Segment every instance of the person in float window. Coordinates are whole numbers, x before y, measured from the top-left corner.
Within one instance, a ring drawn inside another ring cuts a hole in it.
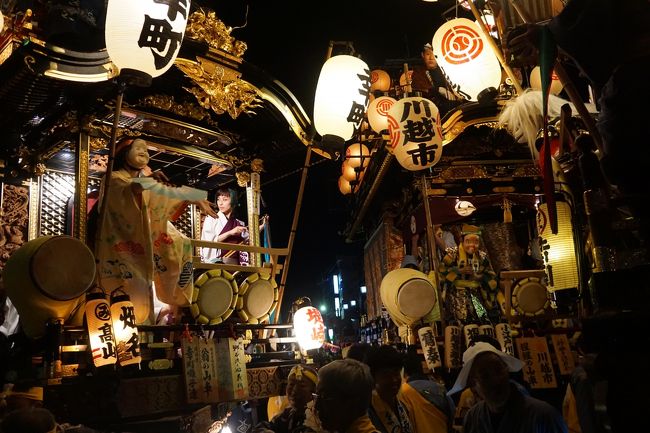
[[[233,189],[222,188],[217,191],[216,202],[218,209],[216,217],[206,216],[202,228],[201,239],[213,242],[224,242],[236,244],[248,243],[250,236],[246,224],[233,216],[233,209],[237,206],[236,193]],[[201,249],[201,257],[204,262],[214,263],[219,262],[244,266],[249,264],[249,256],[247,252],[241,251],[231,251],[205,247]]]

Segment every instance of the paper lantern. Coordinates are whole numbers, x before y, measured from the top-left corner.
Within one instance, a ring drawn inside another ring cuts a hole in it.
[[[433,102],[425,98],[419,97],[407,97],[396,102],[391,108],[387,116],[389,126],[390,146],[399,164],[408,170],[414,171],[429,168],[436,164],[440,159],[442,151],[442,135],[439,111]]]
[[[480,334],[479,326],[476,324],[468,324],[463,326],[463,330],[465,345],[466,348],[470,347],[475,342],[475,338]]]
[[[426,326],[418,329],[418,336],[426,363],[428,368],[433,371],[437,368],[442,367],[442,362],[439,351],[435,335],[431,326]]]
[[[391,107],[397,102],[393,97],[383,96],[373,100],[369,105],[367,112],[368,121],[372,130],[377,133],[381,133],[383,131],[388,129],[388,122],[387,115]]]
[[[370,76],[370,81],[371,85],[370,90],[374,92],[375,91],[387,92],[390,88],[391,80],[389,75],[385,70],[376,69],[371,71]]]
[[[116,343],[111,317],[111,309],[105,293],[101,292],[89,292],[86,296],[85,311],[86,321],[89,337],[89,342],[94,365],[98,367],[117,363]]]
[[[404,73],[401,74],[399,80],[400,85],[404,91],[405,89],[406,91],[406,86],[408,86],[412,84],[412,80],[413,70],[408,70],[408,72]]]
[[[540,67],[536,65],[532,70],[530,74],[530,85],[532,89],[538,90],[542,91],[541,80]],[[550,93],[554,95],[559,95],[563,89],[563,85],[560,80],[555,71],[552,71],[551,76]]]
[[[344,195],[346,195],[352,193],[353,189],[353,188],[349,180],[346,179],[342,176],[340,176],[338,180],[338,185],[340,192]]]
[[[143,80],[150,80],[166,72],[173,64],[181,47],[190,10],[190,0],[159,1],[155,0],[110,0],[107,7],[105,29],[106,49],[113,63],[120,69],[121,73],[126,72]]]
[[[433,51],[439,66],[444,72],[448,80],[454,89],[469,100],[476,101],[479,93],[489,87],[499,88],[502,76],[499,62],[490,45],[484,38],[480,29],[476,23],[466,18],[458,18],[446,22],[435,32],[432,43]]]
[[[461,201],[463,200],[459,201],[455,204],[455,211],[461,216],[468,216],[472,214],[476,209],[474,205],[471,202],[467,201]]]
[[[370,72],[366,63],[360,59],[349,55],[337,55],[328,59],[322,67],[315,94],[314,109],[314,125],[317,132],[326,140],[330,140],[341,145],[341,152],[343,143],[351,138],[359,127],[364,117],[368,103],[370,88]]]
[[[325,341],[325,326],[320,311],[314,307],[308,306],[297,310],[294,314],[293,321],[293,325],[296,338],[300,346],[303,351],[320,348]]]
[[[354,143],[347,147],[345,155],[345,159],[348,165],[353,168],[360,167],[364,168],[368,165],[370,157],[370,152],[367,146],[361,143]]]
[[[350,166],[348,160],[345,160],[342,164],[342,177],[347,180],[351,182],[356,180],[358,176],[359,171],[356,171],[354,167]]]
[[[113,329],[116,343],[118,363],[122,366],[133,364],[140,364],[141,358],[139,344],[139,336],[136,321],[134,306],[127,294],[116,294],[121,289],[117,289],[111,295],[111,304],[110,309],[113,325]]]
[[[514,349],[512,337],[511,333],[511,329],[508,323],[500,323],[495,326],[496,337],[501,346],[501,350],[506,353],[510,355],[514,356]]]
[[[445,361],[445,366],[449,369],[459,368],[462,367],[462,355],[461,330],[460,326],[450,325],[445,328],[444,337],[444,343],[445,353],[444,357]]]
[[[547,279],[547,290],[552,291],[577,288],[579,284],[579,279],[577,269],[577,262],[574,243],[572,220],[572,213],[569,204],[563,201],[556,202],[558,227],[557,234],[553,234],[551,230],[548,208],[546,203],[538,205],[537,222],[541,252],[543,257]]]

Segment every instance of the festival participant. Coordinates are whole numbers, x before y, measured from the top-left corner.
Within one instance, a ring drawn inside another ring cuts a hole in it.
[[[153,283],[154,281],[156,299],[173,306],[189,305],[192,293],[192,247],[190,239],[180,233],[170,222],[179,217],[190,203],[196,204],[207,215],[217,215],[211,208],[205,191],[186,187],[173,187],[148,176],[151,172],[148,166],[149,158],[146,141],[139,139],[125,138],[116,143],[114,169],[111,175],[108,193],[99,206],[106,206],[96,239],[95,252],[101,284],[109,292],[121,286],[123,291],[130,296],[134,306],[135,324],[155,323]]]
[[[523,362],[497,349],[488,343],[478,342],[466,350],[463,355],[463,366],[454,385],[448,394],[455,394],[469,385],[479,400],[469,410],[464,418],[463,433],[487,433],[498,432],[521,433],[537,432],[542,433],[567,433],[568,431],[560,413],[550,404],[523,394],[517,386],[511,382],[509,373],[521,370]]]
[[[495,300],[498,288],[496,274],[492,268],[486,252],[479,250],[480,240],[478,227],[464,225],[461,244],[456,248],[448,248],[440,266],[441,281],[444,281],[445,289],[444,297],[451,320],[462,323],[472,322],[490,322],[489,313],[497,307]]]
[[[247,243],[250,236],[246,224],[233,216],[233,209],[236,205],[236,194],[233,189],[222,188],[217,191],[216,203],[219,210],[216,217],[208,216],[204,219],[201,235],[202,240],[214,242],[226,242],[236,244]],[[201,249],[201,257],[203,261],[211,263],[220,262],[228,264],[245,265],[249,265],[249,256],[247,252],[241,251],[230,252],[226,250],[205,247]]]
[[[319,380],[315,397],[315,408],[322,427],[330,433],[380,433],[373,425],[369,418],[367,413],[371,400],[373,385],[373,379],[367,365],[349,358],[330,362],[319,369]]]

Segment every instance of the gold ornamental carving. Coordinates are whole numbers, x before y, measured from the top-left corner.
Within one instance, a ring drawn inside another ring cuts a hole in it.
[[[216,13],[213,11],[206,12],[203,8],[191,14],[188,20],[185,33],[185,37],[207,43],[211,48],[219,50],[225,51],[237,57],[241,58],[246,50],[248,45],[244,42],[238,41],[230,35],[233,27],[226,27],[224,23],[216,17]]]
[[[192,102],[176,102],[173,96],[158,94],[156,95],[149,95],[140,100],[137,105],[156,108],[162,110],[173,113],[180,116],[189,118],[200,121],[204,121],[211,126],[218,127],[217,122],[212,119],[209,112],[204,108]]]

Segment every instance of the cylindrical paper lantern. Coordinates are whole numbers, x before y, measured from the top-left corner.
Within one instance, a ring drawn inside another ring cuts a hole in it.
[[[359,126],[364,117],[368,102],[370,90],[370,72],[366,63],[359,58],[348,55],[339,55],[329,58],[323,65],[316,88],[314,106],[314,125],[318,133],[324,137],[328,135],[337,137],[345,142],[351,138]]]
[[[134,306],[127,294],[115,294],[121,289],[117,289],[111,295],[111,305],[110,307],[114,333],[117,346],[117,353],[118,361],[121,366],[132,364],[140,364],[141,358],[139,344],[139,336],[136,321]]]
[[[544,261],[547,278],[547,287],[549,291],[577,288],[579,284],[576,255],[574,243],[572,221],[572,213],[569,204],[560,200],[556,204],[557,211],[558,231],[556,235],[552,233],[549,221],[549,215],[547,203],[538,205],[537,222],[541,251]]]
[[[370,152],[367,146],[361,143],[353,143],[347,147],[345,155],[345,159],[348,165],[353,168],[360,167],[364,168],[368,165],[370,157]]]
[[[293,318],[293,325],[296,338],[300,346],[303,351],[320,348],[325,341],[325,329],[323,320],[319,310],[314,307],[308,306],[300,309],[295,312]]]
[[[428,368],[432,371],[442,366],[442,363],[438,347],[433,329],[430,327],[423,327],[418,330],[418,336]]]
[[[514,349],[510,327],[508,323],[500,323],[495,326],[496,339],[499,341],[502,351],[513,356],[514,356]]]
[[[396,102],[391,108],[388,114],[389,133],[391,138],[390,146],[399,164],[408,170],[414,171],[429,168],[436,164],[440,159],[442,151],[442,135],[439,111],[433,102],[425,98],[419,97],[407,97]]]
[[[480,325],[479,328],[479,334],[495,338],[495,330],[493,326],[488,324],[484,324],[486,325]]]
[[[375,91],[380,91],[385,92],[390,89],[391,81],[389,74],[385,70],[376,69],[371,71],[370,76],[370,81],[371,85],[370,90],[374,92]]]
[[[369,105],[367,112],[368,121],[372,130],[377,133],[381,133],[383,131],[388,129],[388,120],[387,116],[390,108],[397,102],[393,97],[383,96],[373,100]]]
[[[461,328],[458,326],[450,325],[445,328],[445,341],[444,345],[445,351],[445,366],[450,369],[458,368],[462,366],[461,359],[462,361],[461,334]]]
[[[463,327],[463,331],[465,340],[465,346],[466,348],[470,347],[473,343],[474,342],[474,338],[480,334],[479,326],[475,324],[468,324]]]
[[[432,43],[433,51],[439,66],[444,72],[453,88],[468,99],[476,102],[478,94],[485,89],[490,87],[499,88],[502,74],[499,62],[489,43],[484,38],[480,29],[476,23],[466,18],[456,18],[445,23],[435,32]]]
[[[98,367],[105,365],[114,364],[117,362],[116,344],[111,317],[111,309],[105,293],[101,292],[91,292],[86,295],[85,311],[90,347],[94,365]]]
[[[169,2],[150,0],[110,0],[107,7],[105,29],[106,48],[112,61],[122,72],[129,70],[139,75],[144,74],[154,78],[164,73],[172,66],[181,47],[190,10],[190,0],[180,0]]]
[[[532,89],[538,90],[542,90],[541,81],[540,67],[536,65],[532,70],[530,74],[530,85]],[[563,85],[560,80],[556,73],[552,70],[551,76],[550,93],[554,95],[559,95],[563,89]]]

